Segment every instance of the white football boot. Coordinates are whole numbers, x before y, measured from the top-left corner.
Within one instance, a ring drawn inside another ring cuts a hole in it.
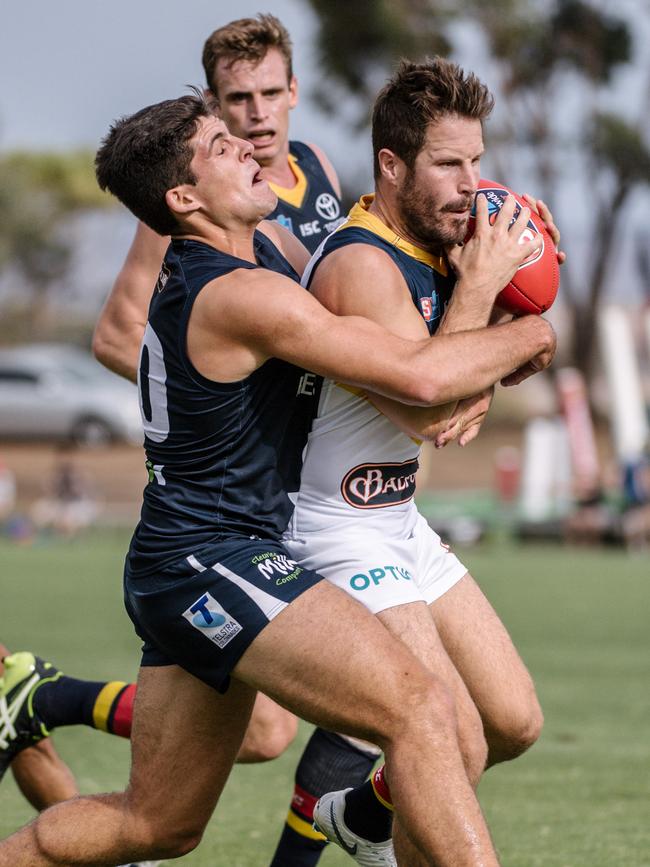
[[[164,862],[158,861],[147,861],[145,862],[133,862],[129,864],[123,865],[119,865],[119,867],[158,867]]]
[[[319,831],[331,842],[337,845],[347,853],[355,862],[366,867],[397,867],[392,840],[388,840],[380,843],[372,842],[352,832],[344,822],[345,796],[349,789],[327,793],[319,799],[314,808],[314,828]]]

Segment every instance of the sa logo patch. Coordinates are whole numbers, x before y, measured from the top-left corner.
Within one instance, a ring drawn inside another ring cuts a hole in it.
[[[433,317],[433,306],[431,297],[424,297],[419,299],[420,306],[423,317],[426,322],[430,322]]]

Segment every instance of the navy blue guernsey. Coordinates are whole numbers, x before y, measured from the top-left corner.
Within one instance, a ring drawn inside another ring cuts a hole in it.
[[[400,238],[375,216],[367,211],[367,205],[371,200],[371,196],[365,196],[352,208],[347,222],[327,239],[318,258],[311,260],[302,280],[309,286],[316,268],[325,256],[344,246],[362,243],[377,247],[387,253],[399,269],[406,283],[414,303],[425,321],[430,335],[436,332],[452,293],[456,275],[449,274],[444,260],[416,247]],[[382,303],[378,295],[378,303]]]
[[[139,382],[149,482],[145,489],[141,518],[132,541],[126,566],[131,575],[146,574],[197,551],[219,538],[235,535],[279,539],[291,515],[292,505],[285,491],[285,474],[294,475],[297,471],[283,449],[303,371],[280,359],[270,359],[244,380],[223,384],[203,377],[193,366],[186,352],[187,324],[196,298],[206,284],[237,269],[263,267],[298,280],[297,274],[265,235],[256,232],[254,243],[257,265],[226,254],[206,244],[190,240],[173,240],[169,246],[153,296],[141,352]],[[292,450],[297,463],[300,459],[300,445]]]
[[[290,144],[289,162],[297,181],[296,186],[288,190],[270,182],[271,187],[278,196],[277,207],[266,219],[276,220],[291,231],[313,253],[324,238],[340,225],[343,221],[341,217],[341,202],[325,173],[319,159],[309,146],[301,142],[291,140]]]

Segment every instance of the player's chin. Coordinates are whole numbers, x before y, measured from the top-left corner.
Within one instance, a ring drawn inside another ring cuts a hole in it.
[[[449,239],[446,243],[451,244],[457,244],[463,242],[467,234],[470,215],[469,211],[460,214],[448,213],[445,222],[445,232]]]
[[[276,208],[278,199],[277,196],[267,184],[265,190],[261,189],[258,191],[257,202],[261,219],[265,218]]]

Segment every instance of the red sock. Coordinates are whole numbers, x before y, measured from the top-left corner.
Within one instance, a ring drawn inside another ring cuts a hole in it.
[[[93,721],[94,727],[112,734],[126,738],[130,738],[133,713],[133,706],[136,690],[136,685],[117,682],[111,682],[106,684],[97,697],[93,709]]]
[[[371,779],[372,786],[377,799],[386,807],[391,810],[394,809],[388,784],[386,780],[385,771],[385,765],[383,765],[376,770]]]

